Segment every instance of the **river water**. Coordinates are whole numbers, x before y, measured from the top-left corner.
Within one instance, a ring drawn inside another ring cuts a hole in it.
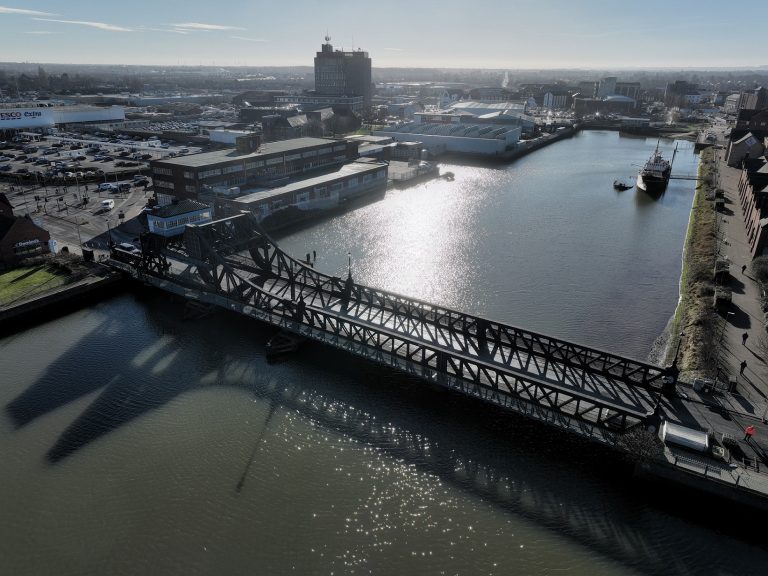
[[[0,574],[467,574],[758,574],[768,558],[765,550],[727,530],[732,521],[678,508],[655,487],[638,485],[601,454],[568,438],[312,343],[282,363],[267,364],[263,349],[272,330],[221,311],[196,322],[182,320],[182,303],[153,292],[121,296],[1,339],[0,489]],[[643,359],[675,309],[682,247],[694,183],[675,179],[661,199],[652,200],[633,190],[615,192],[610,184],[617,176],[629,180],[656,142],[600,132],[586,132],[503,167],[442,165],[456,175],[454,182],[436,181],[397,191],[348,213],[284,235],[280,244],[298,256],[316,250],[318,269],[345,275],[349,250],[355,280]],[[696,161],[689,143],[681,143],[674,173],[695,173]]]

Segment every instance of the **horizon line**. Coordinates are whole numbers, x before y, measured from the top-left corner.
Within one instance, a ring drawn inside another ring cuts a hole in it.
[[[715,66],[693,65],[670,65],[660,66],[648,65],[626,66],[612,65],[555,66],[533,67],[494,67],[458,66],[371,66],[372,70],[389,70],[393,69],[412,70],[476,70],[499,71],[559,71],[600,70],[625,70],[629,71],[642,70],[715,70],[719,71],[736,70],[768,70],[768,64],[743,65],[719,65]],[[175,68],[313,68],[313,64],[270,64],[266,65],[250,64],[209,64],[201,63],[197,64],[185,63],[171,64],[129,63],[66,62],[10,61],[0,61],[0,66],[7,65],[24,65],[89,66],[151,67]]]

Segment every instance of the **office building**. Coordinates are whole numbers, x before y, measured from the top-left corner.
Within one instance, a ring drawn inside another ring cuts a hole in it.
[[[362,97],[365,108],[370,106],[372,93],[371,72],[371,60],[368,53],[360,50],[350,51],[334,50],[330,42],[330,37],[326,36],[325,42],[321,47],[321,51],[317,52],[314,60],[315,82],[315,92],[317,96],[352,97]]]
[[[358,142],[306,137],[262,144],[254,151],[246,152],[229,149],[152,161],[151,166],[154,186],[157,193],[178,198],[198,199],[200,193],[223,195],[237,195],[241,186],[266,186],[289,178],[304,177],[308,173],[337,166],[354,160],[358,155]]]

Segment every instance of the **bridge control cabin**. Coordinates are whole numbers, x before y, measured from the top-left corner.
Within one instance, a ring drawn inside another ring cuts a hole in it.
[[[147,221],[149,233],[167,237],[182,235],[187,224],[202,224],[213,220],[213,210],[208,204],[190,199],[184,199],[158,208],[147,214]]]

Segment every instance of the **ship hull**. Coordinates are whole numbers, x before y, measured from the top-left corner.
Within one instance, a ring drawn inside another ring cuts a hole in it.
[[[669,176],[668,174],[663,177],[642,175],[642,172],[638,174],[636,184],[637,188],[651,194],[661,194],[666,190],[669,180]]]

